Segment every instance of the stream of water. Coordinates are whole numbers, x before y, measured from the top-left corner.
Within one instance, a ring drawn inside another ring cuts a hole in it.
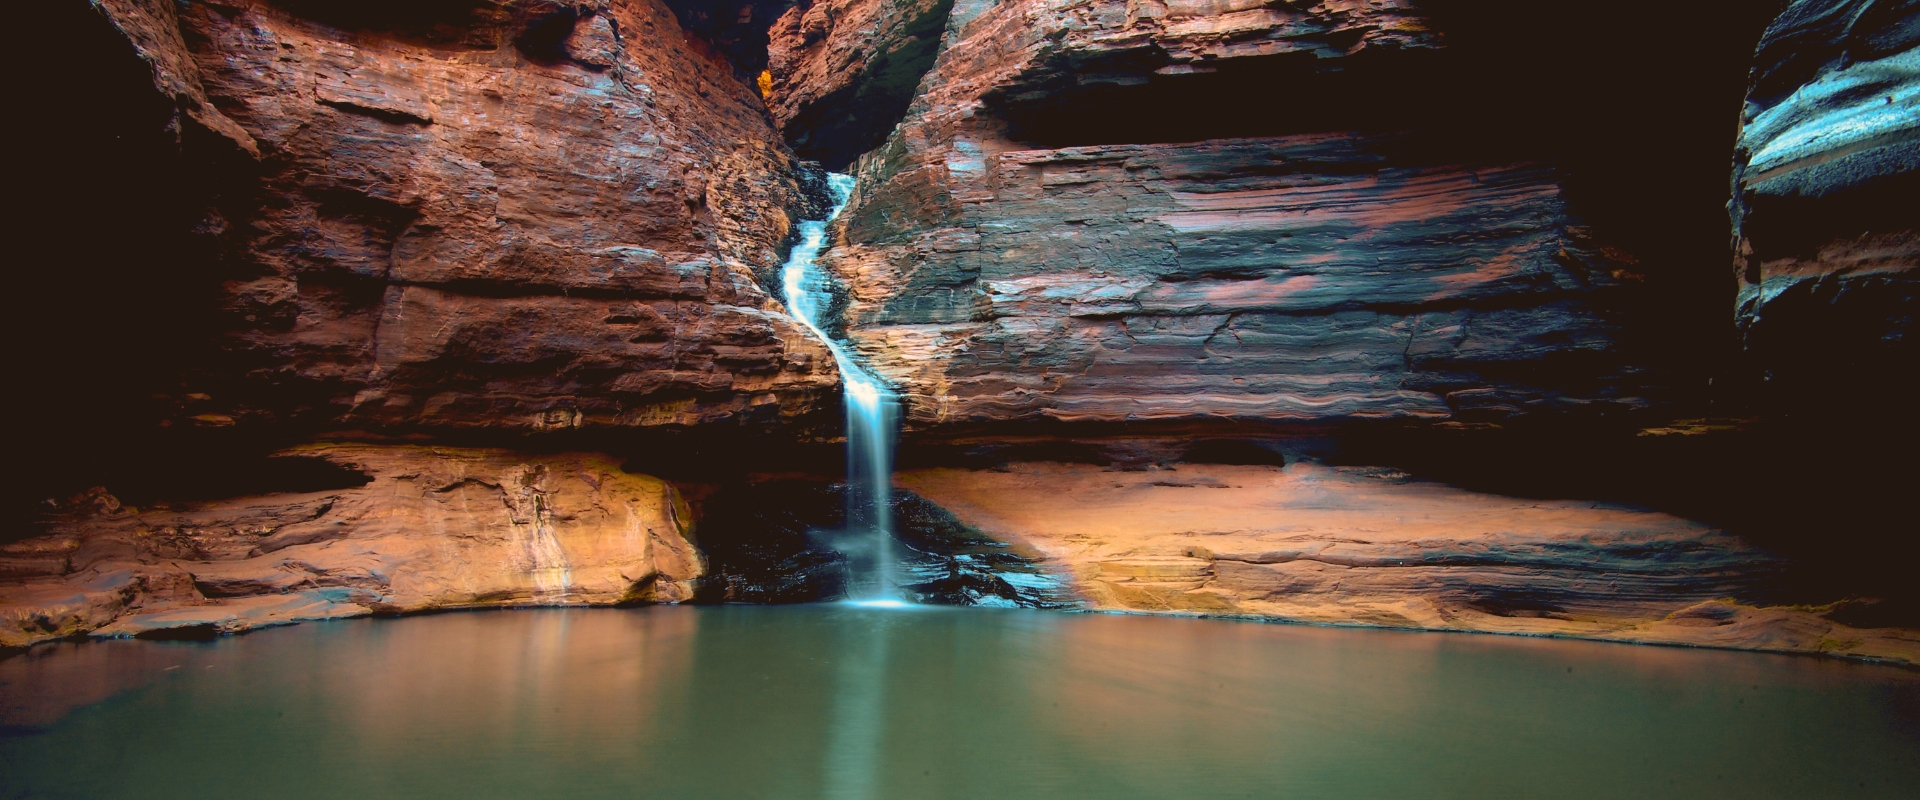
[[[835,538],[835,546],[854,564],[849,596],[856,602],[885,605],[901,603],[893,549],[891,479],[899,421],[899,399],[888,385],[854,358],[847,344],[836,340],[825,330],[833,297],[832,280],[815,263],[827,244],[827,228],[847,204],[854,184],[853,176],[831,173],[827,176],[833,206],[825,219],[799,222],[800,236],[780,274],[790,313],[829,347],[843,379],[848,468],[848,535]]]

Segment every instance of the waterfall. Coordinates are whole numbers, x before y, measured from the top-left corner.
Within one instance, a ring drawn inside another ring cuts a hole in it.
[[[780,273],[790,314],[822,340],[832,354],[843,378],[848,468],[847,519],[851,537],[835,545],[852,560],[854,585],[849,588],[850,599],[875,603],[899,603],[893,549],[891,491],[892,460],[899,419],[899,398],[883,380],[854,360],[848,348],[828,335],[822,327],[831,298],[829,278],[814,263],[827,244],[827,227],[847,204],[855,180],[849,175],[829,173],[828,182],[833,206],[825,219],[799,222],[800,239]]]

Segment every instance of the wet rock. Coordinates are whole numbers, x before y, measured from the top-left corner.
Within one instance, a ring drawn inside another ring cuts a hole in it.
[[[31,577],[0,581],[0,645],[19,646],[76,635],[148,637],[232,632],[304,620],[478,606],[676,602],[688,599],[705,563],[692,543],[692,515],[673,487],[658,479],[623,472],[616,461],[593,454],[526,455],[497,450],[323,443],[299,448],[291,456],[325,459],[369,476],[368,483],[332,491],[233,498],[166,507],[71,514],[54,522],[55,534],[8,545],[8,552],[60,551],[61,564]]]
[[[1736,262],[1740,283],[1736,311],[1747,351],[1774,411],[1833,413],[1911,397],[1920,353],[1913,310],[1920,305],[1920,216],[1912,199],[1920,192],[1920,5],[1852,0],[1799,0],[1790,4],[1767,30],[1756,55],[1734,163]]]
[[[787,603],[845,599],[855,581],[852,573],[867,555],[869,523],[861,518],[848,522],[845,485],[815,480],[776,480],[725,488],[704,501],[699,544],[709,560],[709,573],[695,594],[701,602]],[[950,605],[1053,608],[1072,604],[1056,579],[1034,565],[1032,555],[966,526],[945,510],[913,494],[901,492],[894,497],[894,546],[902,592],[915,602]]]
[[[824,531],[827,525],[844,525],[844,494],[818,482],[783,482],[726,489],[703,501],[700,547],[708,559],[709,572],[699,583],[694,598],[701,602],[791,603],[841,599],[847,595],[849,560],[829,546]]]

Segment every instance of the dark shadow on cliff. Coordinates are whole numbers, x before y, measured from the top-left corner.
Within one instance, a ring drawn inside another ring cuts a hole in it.
[[[511,18],[512,0],[409,0],[401,4],[387,0],[271,0],[277,5],[294,14],[340,30],[378,32],[411,40],[441,45],[478,44],[484,47],[495,43],[476,36],[477,31],[504,31],[506,26],[498,24]]]
[[[818,160],[830,171],[844,171],[860,156],[882,145],[915,101],[922,76],[934,65],[954,0],[942,0],[904,25],[893,41],[899,43],[892,49],[875,54],[846,86],[811,103],[781,129],[792,147],[803,158]]]
[[[224,320],[217,306],[223,275],[207,264],[189,232],[203,216],[212,187],[195,129],[175,123],[173,102],[154,91],[149,67],[107,22],[83,2],[40,2],[22,5],[12,33],[18,51],[63,65],[21,81],[18,108],[30,110],[31,124],[15,125],[13,243],[11,290],[16,305],[7,316],[12,347],[9,400],[16,425],[10,452],[16,470],[4,496],[5,522],[18,534],[43,497],[108,481],[117,469],[192,470],[201,448],[182,432],[157,427],[162,418],[195,399],[177,391],[185,365],[204,366],[217,360],[213,343]],[[259,452],[251,443],[237,449]]]
[[[1912,534],[1911,486],[1920,474],[1912,455],[1920,450],[1920,424],[1881,421],[1797,423],[1716,419],[1646,429],[1627,421],[1531,420],[1500,426],[1440,426],[1416,422],[1283,423],[1242,420],[1087,423],[1046,421],[910,431],[897,458],[900,469],[951,468],[994,470],[1027,460],[1098,464],[1116,471],[1156,470],[1186,463],[1287,463],[1303,459],[1344,466],[1393,468],[1417,479],[1437,481],[1478,492],[1545,500],[1579,500],[1656,510],[1723,529],[1785,559],[1785,569],[1752,599],[1764,603],[1834,607],[1829,617],[1850,625],[1920,627],[1920,586],[1911,579],[1912,564],[1920,559],[1920,538]]]
[[[767,66],[770,27],[786,10],[796,4],[796,0],[665,0],[665,4],[674,11],[683,29],[709,43],[732,63],[741,80],[750,82]]]
[[[1911,498],[1920,428],[1911,422],[1727,423],[1719,431],[1681,425],[1656,435],[1620,430],[1518,426],[1499,430],[1458,430],[1390,425],[1356,431],[1328,451],[1334,463],[1394,466],[1416,476],[1479,491],[1545,499],[1590,499],[1649,508],[1712,524],[1785,558],[1789,566],[1781,582],[1771,590],[1770,603],[1820,605],[1857,598],[1833,611],[1835,620],[1863,626],[1920,626],[1920,585],[1912,581],[1911,565],[1920,559],[1920,537],[1915,537]]]

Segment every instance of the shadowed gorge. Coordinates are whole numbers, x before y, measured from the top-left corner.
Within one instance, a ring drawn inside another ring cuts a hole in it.
[[[0,509],[0,796],[495,796],[955,797],[1894,796],[1913,781],[1920,601],[1909,489],[1914,482],[1920,113],[1920,1],[1648,2],[1461,0],[40,0],[21,10],[14,289],[11,405],[17,466]]]
[[[1005,472],[1094,481],[1033,465],[1202,473],[1144,482],[1143,489],[1270,486],[1206,477],[1208,468],[1258,468],[1253,477],[1381,467],[1498,497],[1587,498],[1677,515],[1757,566],[1725,597],[1755,609],[1791,602],[1810,620],[1905,620],[1913,599],[1895,567],[1913,547],[1890,534],[1907,425],[1815,417],[1845,372],[1904,362],[1904,206],[1885,201],[1912,173],[1874,154],[1909,128],[1847,87],[1888,87],[1881,104],[1905,109],[1906,11],[1841,3],[1641,5],[1408,2],[1221,5],[866,0],[729,7],[651,2],[243,3],[116,2],[36,10],[98,73],[34,85],[71,127],[34,129],[74,172],[36,176],[62,200],[35,206],[49,245],[103,232],[104,247],[48,252],[33,289],[52,303],[29,365],[86,424],[31,431],[26,452],[46,467],[15,487],[7,569],[26,598],[113,573],[93,600],[17,620],[22,642],[81,633],[100,621],[231,602],[238,595],[164,589],[163,548],[118,549],[115,530],[208,530],[182,552],[213,565],[240,548],[262,507],[302,509],[305,497],[346,498],[381,480],[356,462],[498,459],[529,475],[589,455],[684,486],[691,531],[711,500],[797,480],[815,489],[722,504],[714,562],[675,579],[726,598],[831,599],[900,547],[947,565],[953,598],[1044,604],[1000,578],[888,532],[893,403],[907,428],[897,461],[971,485]],[[990,512],[963,525],[1085,594],[1096,579]],[[537,584],[567,550],[557,517],[511,512],[522,555],[499,568]],[[356,608],[410,607],[401,588],[322,571],[292,583],[258,582],[246,597],[353,588]],[[1819,464],[1800,496],[1764,507],[1742,465],[1770,456]],[[1818,156],[1823,114],[1878,121],[1874,136]],[[1553,615],[1561,583],[1547,578],[1487,607]],[[820,491],[867,510],[775,525]],[[1650,626],[1703,598],[1678,590],[1618,624]],[[1202,582],[1149,605],[1235,611]],[[1807,335],[1820,294],[1866,310]],[[1153,534],[1128,557],[1181,559],[1189,546]],[[1836,357],[1806,355],[1832,336],[1860,340]],[[1766,646],[1836,649],[1801,631]],[[1550,542],[1560,522],[1507,532]],[[858,548],[834,529],[876,531]],[[83,104],[84,84],[119,100]]]

